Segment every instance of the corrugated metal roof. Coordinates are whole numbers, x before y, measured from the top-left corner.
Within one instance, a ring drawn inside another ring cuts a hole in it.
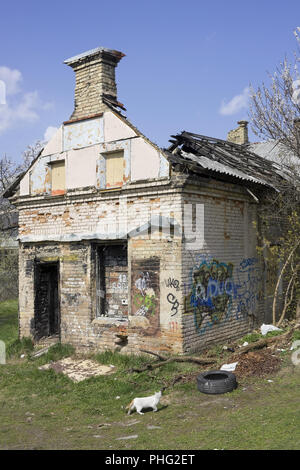
[[[199,171],[204,170],[211,172],[229,176],[254,183],[271,187],[277,190],[285,183],[295,183],[295,173],[288,167],[282,164],[270,161],[250,151],[247,146],[209,137],[191,133],[185,131],[180,134],[172,136],[172,144],[167,150],[169,160],[175,163],[185,164],[191,168]]]
[[[258,155],[264,158],[287,166],[294,169],[300,173],[300,159],[285,145],[281,142],[277,140],[272,140],[268,141],[251,143],[248,145],[248,149]]]

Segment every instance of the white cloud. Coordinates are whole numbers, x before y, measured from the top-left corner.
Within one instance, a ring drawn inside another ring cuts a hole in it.
[[[219,113],[223,115],[231,115],[235,114],[244,109],[247,108],[248,104],[249,97],[250,91],[249,87],[246,87],[241,94],[235,96],[227,103],[225,103],[223,99],[221,106],[219,110]]]
[[[30,92],[22,95],[20,101],[14,104],[5,103],[5,105],[1,105],[0,110],[0,134],[5,132],[8,129],[16,125],[21,122],[36,122],[39,118],[38,112],[39,104],[39,99],[38,92]]]
[[[46,130],[44,134],[44,140],[47,142],[51,139],[58,130],[58,128],[53,126],[49,126]]]
[[[16,69],[11,69],[8,67],[4,66],[0,66],[0,80],[1,80],[5,83],[6,89],[6,94],[9,95],[13,95],[19,92],[20,92],[20,83],[22,80],[22,75],[20,71]]]
[[[20,84],[22,81],[22,73],[16,69],[11,69],[5,66],[0,66],[0,83],[5,83],[5,100],[0,101],[0,134],[3,134],[7,129],[12,128],[22,123],[31,123],[39,120],[39,110],[43,111],[49,109],[53,106],[52,103],[43,103],[40,99],[38,91],[28,92],[22,91]]]

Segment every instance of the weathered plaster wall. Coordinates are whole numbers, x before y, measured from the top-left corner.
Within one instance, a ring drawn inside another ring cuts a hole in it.
[[[137,136],[137,133],[130,127],[126,124],[118,117],[114,113],[110,112],[106,112],[104,115],[104,139],[106,142],[110,142],[118,140],[127,139]]]
[[[104,134],[103,125],[104,127],[103,117],[98,117],[100,118],[89,119],[72,123],[65,124],[63,127],[63,150],[68,150],[88,147],[89,146],[98,144],[104,142]]]
[[[131,145],[132,152],[131,173],[131,177],[132,181],[146,179],[148,174],[150,178],[157,178],[159,175],[160,161],[159,154],[158,150],[153,147],[146,142],[141,138],[133,139]]]
[[[40,157],[32,166],[23,178],[20,185],[20,196],[51,194],[51,168],[50,163],[57,160],[66,160],[66,190],[90,186],[104,191],[107,187],[105,175],[106,167],[106,155],[112,152],[122,151],[124,156],[124,166],[123,185],[134,181],[169,177],[169,165],[166,159],[158,149],[143,138],[138,136],[137,132],[122,119],[112,112],[105,112],[102,116],[81,121],[70,122],[60,127],[44,148]]]
[[[63,126],[60,126],[60,127],[45,146],[41,154],[41,156],[45,156],[59,153],[63,151]]]
[[[66,181],[66,189],[73,189],[82,187],[95,186],[96,184],[96,168],[97,160],[99,157],[100,145],[93,145],[93,146],[81,149],[75,150],[71,150],[67,152]]]

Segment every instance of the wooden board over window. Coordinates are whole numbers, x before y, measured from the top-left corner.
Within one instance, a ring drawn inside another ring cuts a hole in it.
[[[52,195],[57,195],[64,194],[65,192],[65,161],[58,161],[51,164],[51,189]]]
[[[123,185],[124,165],[124,161],[123,152],[122,151],[118,152],[115,152],[105,155],[106,161],[106,187],[108,188],[115,187],[119,187]]]

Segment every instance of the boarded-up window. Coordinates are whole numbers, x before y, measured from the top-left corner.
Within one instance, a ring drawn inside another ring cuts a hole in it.
[[[52,195],[57,195],[64,194],[65,192],[65,162],[63,161],[59,161],[51,164],[51,191]]]
[[[123,151],[110,153],[106,155],[106,187],[108,188],[115,187],[119,187],[123,185],[124,163],[124,159],[123,152]]]

